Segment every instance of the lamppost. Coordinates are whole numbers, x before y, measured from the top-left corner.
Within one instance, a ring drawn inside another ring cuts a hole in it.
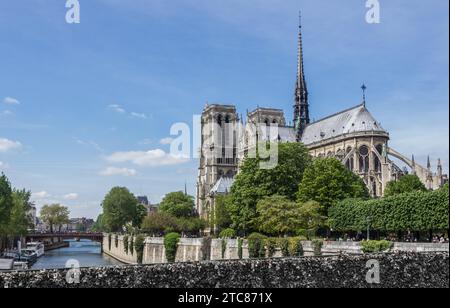
[[[368,215],[366,222],[367,220],[367,241],[371,240],[370,239],[370,225],[372,218],[369,216]]]

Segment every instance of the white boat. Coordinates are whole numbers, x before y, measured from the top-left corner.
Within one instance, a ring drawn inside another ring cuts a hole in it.
[[[38,258],[44,255],[45,251],[44,246],[44,244],[40,242],[31,242],[27,243],[26,249],[22,249],[33,253],[35,253]]]
[[[28,270],[29,268],[28,263],[26,262],[19,261],[15,261],[13,265],[13,269],[19,271]]]

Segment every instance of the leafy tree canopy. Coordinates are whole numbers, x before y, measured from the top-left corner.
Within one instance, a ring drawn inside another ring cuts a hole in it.
[[[349,170],[338,160],[334,158],[318,158],[313,161],[312,165],[307,168],[298,190],[298,202],[317,201],[322,207],[325,215],[329,207],[346,198],[368,198],[369,196],[367,188],[362,179]]]
[[[54,232],[54,227],[58,225],[61,229],[61,226],[68,223],[69,221],[69,216],[70,212],[68,208],[59,204],[53,204],[51,205],[44,205],[41,210],[40,212],[40,216],[43,222],[44,222],[49,225],[50,229],[50,232]]]
[[[194,197],[187,195],[180,191],[176,192],[169,193],[165,196],[159,206],[159,211],[167,213],[179,218],[184,217],[191,217],[195,216],[195,212]]]
[[[8,232],[6,227],[10,220],[11,211],[12,207],[12,191],[10,183],[6,176],[2,173],[0,177],[0,235],[4,235]]]
[[[258,158],[246,158],[231,190],[231,203],[229,210],[232,222],[232,228],[246,232],[255,230],[252,223],[256,216],[256,207],[258,202],[266,197],[276,195],[283,196],[292,201],[295,200],[295,196],[303,176],[304,170],[311,164],[311,158],[307,149],[302,143],[285,143],[283,144],[278,144],[278,163],[273,169],[262,169],[260,163],[265,160]]]
[[[417,191],[421,191],[425,192],[427,190],[424,184],[420,180],[418,176],[414,175],[406,175],[401,177],[398,181],[392,181],[387,184],[385,192],[385,197],[406,193]]]
[[[115,187],[106,195],[102,203],[103,213],[102,221],[107,231],[116,232],[121,232],[126,225],[130,223],[136,227],[140,226],[145,215],[146,214],[145,209],[128,189],[123,187]]]
[[[28,213],[30,209],[30,202],[31,192],[24,190],[13,190],[12,197],[13,203],[11,212],[9,232],[12,235],[20,236],[22,235],[26,235],[28,231],[33,225],[31,218]]]
[[[302,227],[302,219],[299,205],[295,202],[291,201],[288,198],[278,195],[267,197],[259,201],[257,205],[257,217],[254,221],[256,227],[263,233],[271,235],[287,235],[292,234]]]

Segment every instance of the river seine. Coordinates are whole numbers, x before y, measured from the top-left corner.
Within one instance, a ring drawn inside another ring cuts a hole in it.
[[[108,266],[121,265],[122,263],[106,255],[101,253],[101,247],[100,243],[84,240],[78,242],[74,241],[69,241],[70,247],[49,251],[45,252],[45,255],[38,259],[38,260],[30,269],[48,269],[65,268],[69,261],[69,263],[73,264],[73,260],[78,263],[80,267],[93,267]]]

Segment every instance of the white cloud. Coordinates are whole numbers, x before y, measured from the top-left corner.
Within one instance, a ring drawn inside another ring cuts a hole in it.
[[[115,175],[123,176],[127,176],[127,177],[131,176],[135,176],[137,173],[137,171],[133,169],[124,168],[110,167],[109,167],[99,173],[101,174],[99,175],[108,176],[117,176]]]
[[[0,169],[5,169],[9,167],[8,164],[1,161],[0,162]]]
[[[79,197],[77,193],[71,193],[64,195],[63,199],[64,198],[66,200],[75,200],[79,198],[77,197]]]
[[[3,103],[11,105],[16,105],[20,104],[20,101],[18,99],[11,97],[6,97],[3,99]]]
[[[0,114],[0,115],[9,116],[7,115],[12,115],[13,113],[13,112],[9,110],[3,110],[5,111],[1,111]]]
[[[0,138],[0,152],[7,152],[7,151],[20,148],[22,146],[20,142],[14,141],[8,140],[10,139]]]
[[[124,113],[126,112],[125,109],[123,109],[120,105],[114,104],[110,105],[108,107],[118,113]]]
[[[140,151],[118,152],[106,157],[106,160],[113,163],[121,163],[130,162],[136,165],[141,166],[149,166],[147,167],[161,166],[176,165],[185,163],[189,161],[189,157],[178,155],[174,155],[167,153],[160,149],[146,151]]]
[[[153,143],[151,139],[144,139],[140,141],[137,143],[140,145],[149,145]]]
[[[147,119],[147,116],[145,114],[141,113],[131,112],[130,116],[131,114],[131,116],[136,118]]]
[[[173,138],[169,137],[165,138],[164,138],[160,140],[160,144],[165,145],[169,145],[173,142]]]
[[[45,191],[40,191],[42,192],[37,192],[32,194],[32,198],[35,199],[43,199],[51,197],[51,195]]]

